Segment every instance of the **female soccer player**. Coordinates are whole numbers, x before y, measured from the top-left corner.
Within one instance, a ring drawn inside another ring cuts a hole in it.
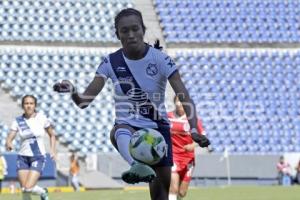
[[[169,123],[167,117],[164,104],[166,83],[168,79],[176,94],[182,93],[180,100],[184,103],[184,107],[187,114],[196,113],[195,107],[184,86],[174,63],[169,56],[143,42],[146,29],[140,11],[131,8],[127,8],[119,12],[115,18],[116,37],[121,41],[122,48],[104,58],[97,70],[93,80],[82,94],[78,94],[75,88],[70,81],[65,80],[54,85],[54,90],[60,92],[66,92],[71,91],[73,100],[80,108],[84,108],[88,106],[103,88],[105,82],[109,77],[113,81],[115,89],[115,104],[116,116],[115,125],[111,132],[111,141],[124,159],[131,165],[130,169],[122,174],[122,179],[128,183],[149,182],[151,199],[156,200],[167,200],[168,196],[170,184],[172,160],[172,153]],[[129,152],[129,144],[132,133],[142,128],[152,128],[158,130],[164,137],[168,145],[168,154],[157,164],[151,167],[134,161]],[[209,141],[206,137],[199,137],[197,129],[197,119],[194,115],[189,120],[195,140],[203,145],[208,145]]]
[[[182,105],[177,96],[175,96],[174,99],[175,108],[174,112],[169,112],[168,116],[171,123],[171,132],[173,155],[174,164],[172,168],[171,183],[170,189],[169,200],[176,200],[185,197],[192,177],[192,173],[195,166],[195,157],[194,148],[199,145],[193,141],[191,136],[189,132],[188,122]],[[199,133],[204,134],[204,130],[202,124],[202,123],[199,119],[197,129]]]
[[[41,113],[36,111],[37,99],[31,95],[27,95],[22,98],[22,107],[24,111],[24,115],[18,116],[12,124],[10,132],[7,137],[6,142],[6,148],[9,152],[14,148],[12,143],[18,132],[18,134],[21,140],[21,147],[17,159],[17,164],[18,176],[20,184],[22,188],[23,196],[23,200],[31,200],[31,193],[33,194],[40,195],[41,200],[48,200],[48,191],[38,186],[37,182],[45,165],[46,160],[45,156],[46,150],[45,152],[44,137],[46,131],[50,138],[50,149],[51,147],[50,155],[54,161],[56,157],[55,145],[56,141],[55,134],[49,119],[45,115]]]

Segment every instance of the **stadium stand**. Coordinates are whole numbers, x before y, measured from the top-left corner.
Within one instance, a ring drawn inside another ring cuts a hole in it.
[[[107,81],[106,86],[96,100],[88,109],[82,110],[74,106],[68,95],[60,95],[53,92],[52,85],[57,81],[63,79],[73,80],[78,86],[78,90],[83,90],[94,75],[97,68],[101,61],[101,56],[106,55],[107,51],[93,52],[66,51],[36,50],[9,50],[0,50],[0,56],[2,61],[0,71],[1,77],[6,77],[1,84],[2,88],[9,91],[11,96],[18,99],[19,103],[23,94],[28,93],[36,95],[39,100],[39,109],[45,112],[54,122],[56,131],[61,142],[68,145],[69,149],[73,151],[80,151],[83,156],[88,152],[94,152],[101,151],[105,152],[113,150],[108,134],[113,123],[112,118],[114,111],[113,107],[112,96],[108,91],[112,89],[112,84]]]
[[[7,126],[8,125],[6,125],[0,121],[0,134],[1,132],[0,137],[0,142],[1,140],[0,145],[0,152],[5,152],[5,139],[8,133],[9,129]]]
[[[300,142],[299,137],[300,123],[297,117],[300,113],[298,100],[300,89],[296,82],[300,72],[300,52],[262,51],[202,52],[179,52],[175,58],[175,61],[179,67],[186,85],[195,101],[198,107],[199,114],[202,118],[206,129],[215,147],[217,152],[223,152],[226,146],[230,146],[231,152],[242,153],[274,153],[300,151]],[[112,96],[108,91],[112,90],[112,83],[108,83],[103,92],[88,109],[80,110],[74,106],[68,96],[55,94],[50,86],[58,80],[65,78],[75,81],[81,91],[91,79],[101,58],[107,52],[101,52],[100,54],[90,53],[48,51],[44,52],[12,51],[1,51],[0,56],[3,61],[0,72],[7,78],[3,81],[2,87],[10,90],[11,96],[20,99],[23,93],[33,93],[38,96],[40,109],[46,112],[53,120],[61,143],[67,144],[69,149],[73,151],[80,151],[84,156],[89,152],[103,152],[114,151],[110,143],[108,134],[113,122],[113,112]]]
[[[99,42],[109,42],[118,43],[114,31],[114,24],[113,20],[116,13],[125,7],[133,7],[131,0],[81,0],[77,1],[69,0],[60,0],[56,1],[48,0],[43,0],[33,1],[35,0],[19,1],[9,0],[0,2],[0,22],[1,26],[0,33],[0,41],[31,41],[52,42],[56,41],[63,42],[90,42],[94,43]]]
[[[155,0],[156,11],[159,16],[164,35],[167,42],[180,43],[184,42],[225,43],[230,43],[234,42],[243,43],[277,43],[284,42],[291,43],[300,42],[300,1],[266,0],[262,1],[258,0],[199,0],[192,1],[172,0]]]
[[[300,51],[247,51],[195,52],[179,52],[176,57],[175,61],[178,65],[188,88],[198,107],[199,114],[203,120],[203,122],[209,136],[212,140],[217,152],[223,152],[226,146],[230,146],[230,151],[237,153],[265,153],[300,152],[300,142],[299,138],[300,122],[298,118],[300,113],[299,109],[299,96],[300,88],[297,82],[300,71]]]

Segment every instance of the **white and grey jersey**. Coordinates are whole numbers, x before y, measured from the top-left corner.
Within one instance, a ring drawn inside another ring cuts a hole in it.
[[[158,128],[157,123],[162,120],[168,122],[164,101],[165,101],[165,91],[168,78],[177,70],[177,68],[171,58],[161,51],[149,46],[146,54],[142,59],[136,60],[131,60],[125,57],[121,49],[111,54],[105,58],[96,71],[96,75],[111,79],[114,84],[115,94],[114,98],[116,111],[116,124],[127,124],[138,127]]]
[[[46,153],[44,141],[44,137],[46,133],[45,129],[51,126],[51,122],[43,113],[39,112],[35,116],[28,119],[26,118],[22,115],[16,118],[13,122],[11,126],[11,130],[17,132],[21,140],[21,146],[20,150],[18,154],[24,156],[36,156],[45,155]]]

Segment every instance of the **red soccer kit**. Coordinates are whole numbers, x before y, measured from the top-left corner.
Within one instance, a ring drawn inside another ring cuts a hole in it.
[[[187,182],[191,180],[191,176],[195,163],[195,156],[194,151],[186,151],[184,148],[185,145],[194,143],[189,132],[190,128],[187,120],[185,116],[184,116],[177,118],[174,113],[175,112],[169,112],[168,117],[171,123],[171,134],[173,153],[174,166],[173,166],[171,171],[176,172],[180,175],[180,179],[183,181],[187,181]],[[203,134],[204,132],[203,125],[202,127],[202,123],[199,119],[198,122],[197,127],[199,134]]]

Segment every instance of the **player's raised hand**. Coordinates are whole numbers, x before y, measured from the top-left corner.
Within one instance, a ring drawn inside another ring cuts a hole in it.
[[[68,80],[63,80],[63,81],[55,83],[53,86],[53,90],[59,93],[74,93],[76,91],[75,88],[72,83]]]
[[[208,138],[204,135],[199,134],[197,130],[198,129],[193,128],[191,131],[191,136],[194,141],[199,144],[199,146],[203,148],[203,147],[207,147],[211,144]]]

